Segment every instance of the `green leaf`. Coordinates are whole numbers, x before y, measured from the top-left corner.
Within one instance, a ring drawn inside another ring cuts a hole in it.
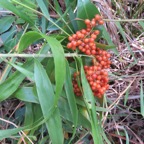
[[[60,97],[59,102],[58,100],[58,105],[60,112],[61,116],[67,120],[71,122],[73,122],[73,118],[70,110],[70,107],[66,98],[64,97]],[[81,111],[78,111],[78,125],[81,126],[86,127],[84,128],[90,129],[91,127],[90,122],[82,115]]]
[[[42,65],[41,65],[39,61],[35,60],[34,72],[34,76],[37,90],[39,100],[43,114],[44,118],[46,118],[50,115],[48,114],[51,113],[51,117],[49,119],[46,123],[47,128],[51,139],[52,141],[52,143],[57,144],[55,143],[63,144],[63,136],[62,125],[60,117],[60,114],[58,109],[56,105],[54,105],[54,93],[52,85],[47,75],[45,70]]]
[[[34,23],[34,21],[28,16],[29,15],[21,11],[24,9],[19,10],[21,9],[16,8],[16,6],[15,6],[8,0],[0,0],[0,4],[2,7],[11,11],[18,16],[23,19],[27,22],[33,25]]]
[[[143,21],[139,21],[139,23],[143,29],[144,31],[144,22]]]
[[[112,49],[112,48],[116,48],[116,46],[114,45],[107,45],[96,42],[96,46],[105,50]]]
[[[99,12],[95,5],[90,2],[90,0],[78,0],[77,3],[77,18],[80,19],[82,19],[77,21],[79,29],[85,28],[86,27],[84,23],[84,19],[90,18],[88,19],[90,19],[94,18],[95,14],[99,14]]]
[[[24,50],[27,46],[36,40],[41,39],[39,38],[44,38],[46,39],[48,43],[51,48],[54,58],[55,68],[55,76],[56,84],[56,88],[55,93],[56,91],[55,103],[57,103],[58,99],[62,89],[65,79],[66,71],[65,62],[64,51],[62,46],[59,41],[55,38],[47,36],[41,33],[35,32],[29,32],[23,36],[19,45],[19,51],[20,51]],[[33,37],[31,40],[30,37]]]
[[[110,35],[109,34],[106,30],[104,26],[100,26],[102,27],[102,37],[107,41],[108,45],[112,46],[112,49],[115,54],[118,55],[118,52],[116,48],[115,50],[115,46],[111,39]]]
[[[42,0],[41,1],[37,0],[36,0],[38,4],[38,5],[40,8],[45,17],[47,17],[49,19],[50,18],[48,10],[48,5],[47,7],[46,1]]]
[[[66,63],[66,70],[67,76],[66,74],[65,88],[66,94],[70,108],[71,113],[73,118],[73,122],[75,127],[73,133],[73,137],[76,131],[77,124],[78,118],[78,112],[76,104],[75,96],[73,90],[72,79],[71,78],[69,66],[67,61]],[[72,136],[71,140],[73,138]]]
[[[14,22],[15,18],[16,17],[10,16],[4,16],[6,17],[2,17],[0,20],[0,34],[6,31],[11,27],[13,22]]]
[[[26,33],[25,33],[21,39],[19,45],[18,51],[19,53],[26,49],[28,46],[38,40],[44,38],[40,35],[41,34],[35,31],[31,31]]]
[[[132,50],[126,38],[125,33],[120,23],[121,22],[116,22],[116,26],[118,27],[119,31],[123,38],[127,46],[127,47],[134,59],[135,63],[137,63],[137,59],[136,59]]]
[[[11,62],[5,61],[16,69],[27,77],[34,81],[34,74],[26,69]]]
[[[95,100],[91,89],[87,81],[83,67],[82,61],[80,58],[79,61],[81,65],[81,76],[82,86],[84,94],[83,97],[84,95],[84,100],[88,111],[90,122],[91,122],[92,134],[94,142],[95,143],[100,144],[104,143],[102,141],[102,137],[100,133],[100,128],[101,130],[99,123],[96,113]]]
[[[44,36],[45,38],[48,42],[49,46],[50,46],[54,57],[55,71],[55,79],[56,83],[55,94],[55,103],[57,103],[59,97],[62,90],[65,79],[66,73],[65,59],[63,47],[62,46],[58,40],[52,37],[46,36]]]
[[[22,81],[24,80],[25,76],[21,73],[17,71],[13,74],[6,80],[1,84],[0,85],[0,92],[1,90],[0,97],[0,101],[2,101],[6,99],[12,95],[18,88]],[[33,69],[33,58],[30,58],[23,66],[23,68],[28,69],[26,70],[32,71]],[[40,53],[46,53],[49,49],[48,45],[44,45],[41,50]],[[40,61],[41,61],[44,59],[42,58],[36,58]]]
[[[33,89],[32,87],[21,87],[23,88],[19,88],[13,95],[14,97],[22,101],[33,103],[39,103],[39,101],[36,95],[34,94]]]
[[[25,111],[25,116],[24,125],[32,125],[33,123],[33,115],[32,104],[30,103],[25,103],[25,108],[26,106]]]

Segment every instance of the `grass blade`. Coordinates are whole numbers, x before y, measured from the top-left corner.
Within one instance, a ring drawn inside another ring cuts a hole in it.
[[[134,59],[135,63],[137,63],[137,61],[132,50],[131,49],[129,44],[125,36],[125,33],[120,23],[121,22],[116,22],[116,26],[117,26],[125,42],[130,52]]]

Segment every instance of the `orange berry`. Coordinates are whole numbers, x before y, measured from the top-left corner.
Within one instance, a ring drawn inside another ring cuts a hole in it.
[[[94,34],[99,35],[100,33],[100,31],[99,30],[95,30],[94,33]]]
[[[91,53],[89,49],[88,50],[87,49],[85,53],[88,55],[92,54]]]
[[[82,34],[86,34],[88,32],[84,29],[81,30]]]
[[[81,39],[80,41],[79,39],[77,42],[77,45],[81,45],[82,43]]]
[[[87,39],[86,37],[84,40],[85,43],[88,43],[89,41],[88,37]]]
[[[67,45],[67,48],[71,48],[72,46],[71,42],[70,44],[69,42]]]
[[[90,20],[89,19],[85,19],[85,21],[84,21],[86,25],[90,25]]]
[[[96,39],[97,37],[97,35],[96,34],[92,34],[91,37],[91,38]]]
[[[72,35],[71,37],[70,35],[68,38],[69,41],[72,41],[73,39]]]
[[[105,24],[104,23],[104,22],[105,21],[101,20],[97,22],[101,25]]]
[[[91,26],[93,27],[97,24],[96,23],[93,19],[91,22]]]
[[[98,21],[101,19],[101,16],[98,14],[95,15],[95,20]]]

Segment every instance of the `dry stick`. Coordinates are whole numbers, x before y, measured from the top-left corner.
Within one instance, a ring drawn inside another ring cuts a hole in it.
[[[122,136],[111,133],[108,134],[114,137],[120,138],[124,140],[126,140],[126,138]],[[132,144],[136,144],[138,143],[131,140],[128,141],[131,142]]]
[[[31,141],[31,139],[21,130],[19,133],[21,137],[23,139],[24,144],[26,144],[26,143],[23,137],[22,134],[31,142],[31,144],[35,144]],[[11,124],[17,128],[18,128],[18,126],[12,122],[9,121],[2,118],[0,118],[0,120],[5,122]],[[21,134],[21,133],[23,133]]]
[[[144,144],[140,138],[127,126],[125,126],[128,130],[132,132],[135,137],[137,138],[140,143],[138,144]]]
[[[109,22],[133,22],[144,21],[144,19],[103,19],[104,21]]]
[[[117,105],[123,95],[129,88],[135,80],[137,78],[135,77],[124,91],[120,93],[119,97],[108,107],[109,111],[110,111],[115,107],[113,106]],[[110,112],[106,112],[106,113],[103,119],[102,125],[104,125],[105,122],[108,114]]]

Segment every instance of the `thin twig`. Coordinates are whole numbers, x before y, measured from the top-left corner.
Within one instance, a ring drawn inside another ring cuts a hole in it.
[[[104,21],[109,22],[135,22],[144,21],[144,19],[103,19]]]
[[[31,144],[35,144],[31,140],[21,129],[19,133],[22,139],[23,139],[23,142],[25,143],[24,139],[24,140],[22,135],[23,134],[29,140],[29,142],[31,142]],[[12,125],[15,126],[16,128],[18,128],[18,126],[12,122],[4,119],[6,119],[0,118],[1,121],[3,121]],[[22,133],[22,134],[21,133]]]

